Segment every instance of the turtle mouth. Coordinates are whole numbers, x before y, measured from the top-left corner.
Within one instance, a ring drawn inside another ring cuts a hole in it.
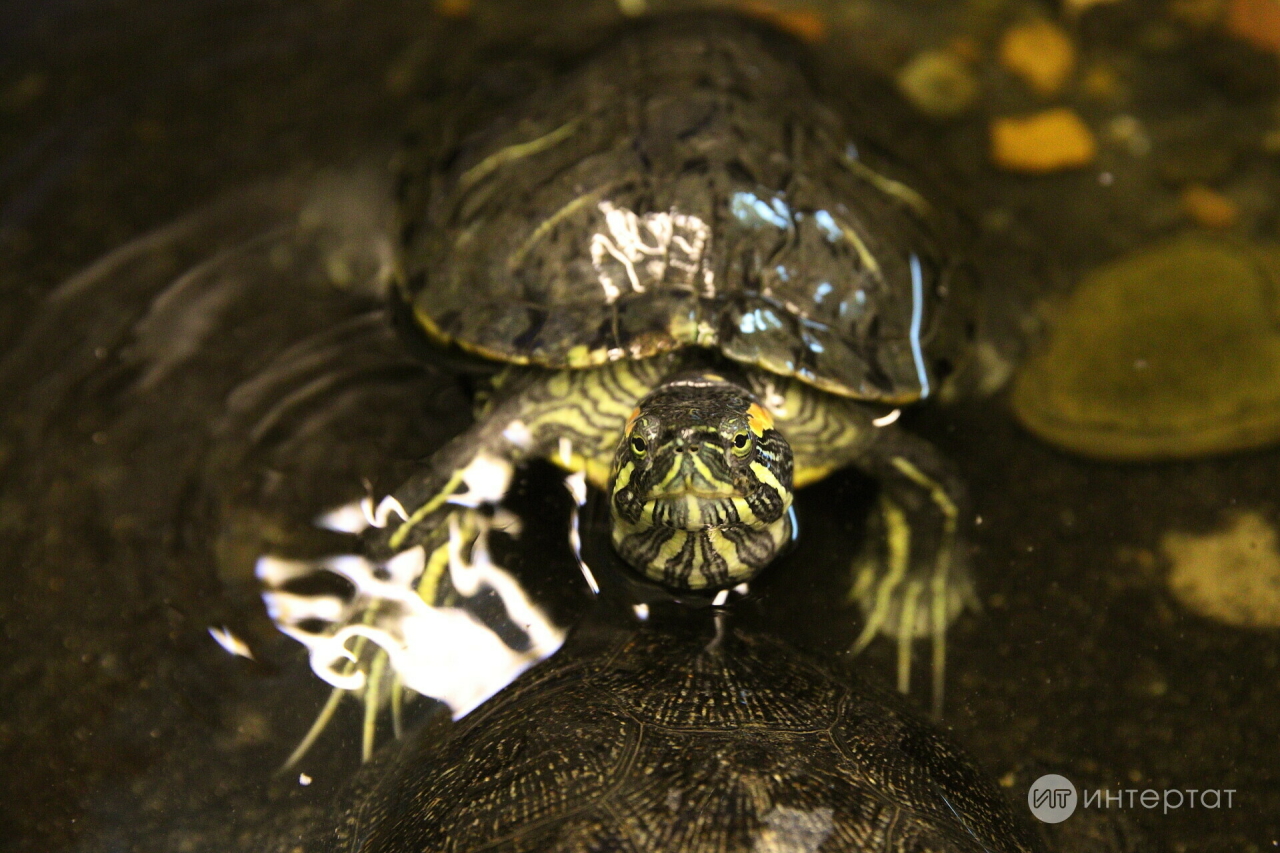
[[[736,505],[744,497],[736,492],[725,491],[709,492],[701,490],[687,489],[655,496],[644,503],[644,511],[653,526],[670,529],[691,531],[700,530],[719,530],[754,526],[742,518],[741,507]]]
[[[733,489],[723,489],[715,490],[690,487],[684,487],[664,492],[651,494],[648,498],[647,503],[688,498],[693,498],[703,500],[722,500],[746,497],[741,492]]]

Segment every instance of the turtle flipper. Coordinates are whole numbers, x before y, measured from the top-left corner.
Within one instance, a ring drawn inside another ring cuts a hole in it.
[[[933,706],[936,714],[941,711],[946,659],[946,630],[965,608],[977,609],[978,604],[964,546],[964,526],[968,516],[966,495],[960,482],[943,459],[926,441],[892,428],[882,431],[863,464],[883,484],[879,502],[870,519],[868,545],[855,564],[850,596],[863,610],[865,625],[852,650],[860,653],[879,633],[898,639],[898,687],[903,693],[909,691],[913,640],[927,637],[932,639]]]

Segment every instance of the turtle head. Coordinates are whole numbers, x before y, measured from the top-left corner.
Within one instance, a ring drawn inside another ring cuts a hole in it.
[[[654,580],[678,589],[717,588],[744,582],[765,566],[791,538],[792,454],[789,445],[773,425],[771,414],[742,388],[716,375],[701,374],[669,380],[642,399],[627,423],[614,461],[610,492],[613,545],[630,564]]]

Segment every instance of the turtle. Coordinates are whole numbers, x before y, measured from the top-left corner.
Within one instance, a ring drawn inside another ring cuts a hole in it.
[[[641,574],[671,589],[714,592],[746,584],[790,544],[798,533],[793,491],[850,465],[862,469],[881,484],[871,547],[852,565],[851,594],[867,615],[856,650],[883,632],[899,640],[900,687],[908,689],[912,639],[933,637],[934,696],[940,698],[947,627],[975,598],[964,545],[967,498],[953,467],[931,444],[894,424],[902,407],[932,398],[964,357],[974,324],[961,310],[974,280],[955,248],[954,217],[941,211],[814,86],[801,46],[753,19],[703,12],[635,24],[576,65],[513,96],[499,110],[465,110],[420,130],[400,158],[400,249],[394,289],[406,324],[436,350],[481,360],[496,368],[474,422],[378,507],[366,551],[382,560],[422,545],[440,578],[441,532],[450,509],[498,502],[518,465],[548,458],[609,496],[613,547]],[[430,602],[441,587],[430,581],[417,587]]]
[[[322,826],[302,849],[335,853],[390,853],[394,851],[698,851],[824,850],[1025,853],[1043,850],[1042,838],[1014,815],[1006,799],[960,748],[891,693],[809,657],[769,634],[689,623],[657,625],[652,622],[626,630],[584,624],[558,655],[542,663],[446,732],[428,724],[359,775],[334,823]]]

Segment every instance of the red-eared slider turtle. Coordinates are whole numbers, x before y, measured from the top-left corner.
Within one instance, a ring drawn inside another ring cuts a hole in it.
[[[423,851],[597,851],[724,853],[731,851],[906,851],[1011,853],[1041,849],[992,784],[935,728],[899,707],[895,698],[839,675],[770,638],[728,631],[717,641],[709,634],[647,630],[609,637],[574,636],[560,653],[513,684],[443,735],[430,728],[403,746],[393,761],[370,767],[336,830],[307,848],[356,853]]]
[[[957,479],[931,446],[893,426],[896,408],[934,395],[956,339],[941,313],[958,276],[937,215],[917,192],[887,173],[834,110],[816,95],[785,38],[750,22],[708,14],[647,23],[487,121],[458,121],[403,157],[401,293],[418,325],[433,341],[508,365],[474,426],[436,455],[425,473],[402,488],[378,515],[391,523],[374,537],[372,553],[384,557],[418,545],[436,548],[447,503],[490,501],[505,491],[512,466],[538,456],[556,461],[611,495],[613,543],[631,565],[662,585],[687,590],[728,588],[749,580],[795,536],[792,490],[853,464],[881,482],[875,556],[856,572],[853,593],[868,615],[860,647],[882,630],[899,638],[907,661],[912,637],[933,636],[935,675],[942,675],[945,628],[973,596],[959,541],[966,514]]]

